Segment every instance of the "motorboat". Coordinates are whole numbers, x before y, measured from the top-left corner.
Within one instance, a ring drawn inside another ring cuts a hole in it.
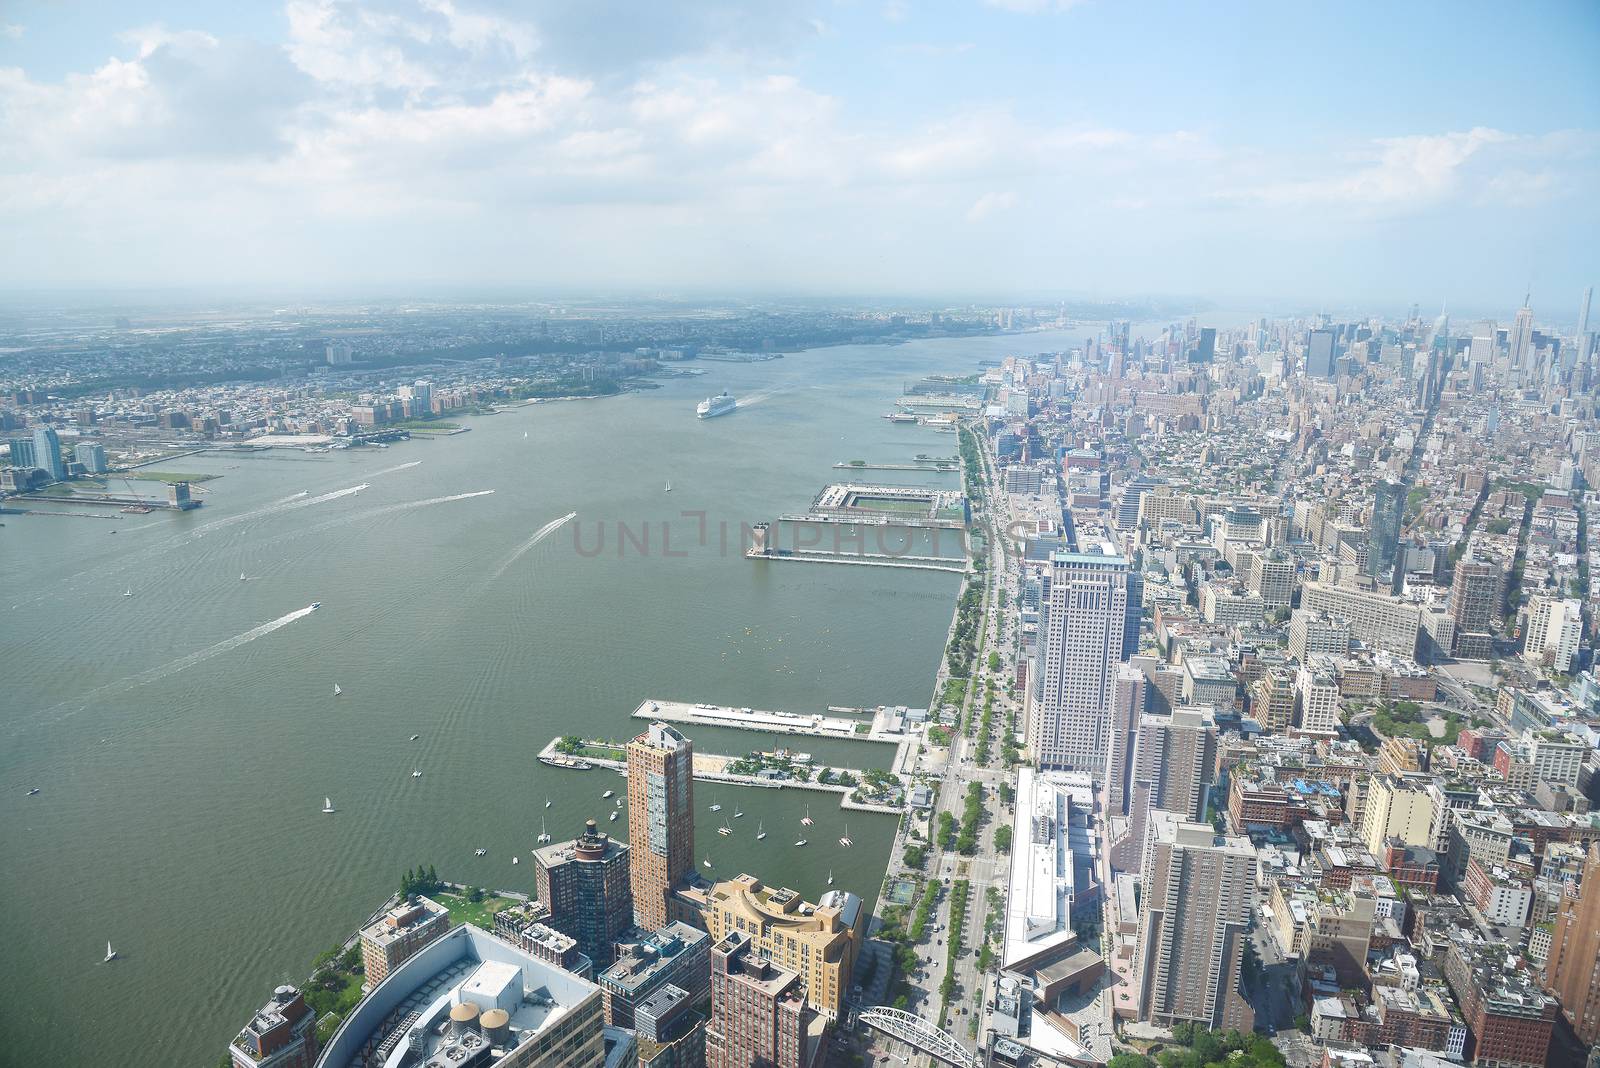
[[[511,862],[515,865],[519,863],[520,858],[514,855]]]
[[[420,739],[420,734],[413,734],[409,740],[414,742]]]
[[[330,814],[335,812],[336,810],[329,797],[325,797],[324,804],[321,810],[324,814]]]
[[[808,844],[808,840],[804,838],[800,838],[794,843],[795,847],[803,847]]]
[[[621,808],[625,800],[619,797],[615,800],[615,805],[617,808]]]
[[[613,810],[609,816],[609,821],[615,821],[620,814],[618,810]]]
[[[309,605],[309,609],[314,611],[319,609],[323,604],[319,601],[317,602],[313,602]]]
[[[708,857],[703,860],[703,867],[710,869],[712,866],[712,864]]]
[[[544,806],[548,810],[552,805],[551,799],[547,796]]]
[[[602,799],[610,799],[615,795],[615,791],[608,789],[601,795]]]
[[[28,789],[25,796],[37,796],[41,791],[39,787],[35,786]]]

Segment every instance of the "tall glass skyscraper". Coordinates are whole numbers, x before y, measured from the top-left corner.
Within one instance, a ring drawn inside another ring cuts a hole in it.
[[[1400,532],[1407,492],[1403,484],[1385,480],[1379,483],[1375,489],[1372,521],[1369,533],[1366,573],[1375,577],[1383,574],[1395,565]]]
[[[34,429],[34,466],[47,472],[53,480],[60,481],[66,478],[66,469],[62,458],[60,440],[56,431],[50,426],[39,426]]]
[[[669,919],[668,898],[674,888],[693,872],[694,825],[693,808],[693,746],[689,739],[672,727],[658,721],[627,745],[630,852],[630,883],[637,925],[652,932],[665,926]]]

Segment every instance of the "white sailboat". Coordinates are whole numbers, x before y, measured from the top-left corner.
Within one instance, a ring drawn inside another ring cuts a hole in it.
[[[807,845],[809,841],[803,837],[794,842],[795,847],[803,847]]]
[[[552,803],[549,797],[547,796],[544,807],[547,809],[551,808]]]
[[[847,848],[853,846],[853,841],[849,835],[848,824],[846,824],[845,833],[838,840],[840,845]]]
[[[545,818],[541,816],[541,831],[537,838],[537,842],[541,844],[545,844],[551,841],[551,836],[547,831]]]
[[[741,818],[744,814],[741,809],[736,806],[735,812],[733,814],[733,818]]]
[[[721,811],[722,807],[719,802],[715,802],[709,806],[709,810],[713,812]]]
[[[733,832],[731,827],[725,820],[722,825],[717,828],[717,834],[724,836],[730,836]]]
[[[125,590],[123,597],[131,597],[132,595],[131,586]]]
[[[413,768],[412,776],[415,780],[423,776],[420,770]]]
[[[528,439],[529,435],[527,431],[525,431],[523,436],[524,440]]]
[[[240,581],[247,581],[247,577],[245,573],[241,571],[240,577]]]
[[[807,804],[802,820],[800,821],[803,826],[812,826],[814,821],[809,815],[809,807]]]
[[[333,686],[333,695],[337,697],[342,695],[342,689],[339,684],[335,683]]]
[[[103,962],[108,963],[118,958],[118,953],[114,950],[110,941],[108,940],[105,957]]]
[[[830,868],[829,874],[827,880],[827,885],[832,886],[834,883],[834,877],[832,872]]]
[[[703,866],[709,870],[712,866],[710,859],[708,857],[703,860]]]
[[[758,823],[758,832],[756,836],[757,841],[764,840],[767,834],[764,830],[764,823]]]
[[[336,810],[331,801],[331,798],[325,796],[324,804],[321,810],[323,813],[328,814],[334,813]]]
[[[672,492],[672,486],[670,480],[665,483],[664,492]]]

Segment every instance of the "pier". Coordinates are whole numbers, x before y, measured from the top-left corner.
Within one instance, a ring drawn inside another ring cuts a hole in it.
[[[875,470],[948,474],[959,473],[959,466],[953,463],[893,464],[871,463],[860,463],[841,461],[832,465],[836,469],[859,470]]]
[[[631,716],[638,719],[694,724],[780,734],[791,734],[894,743],[902,742],[907,736],[904,727],[893,723],[896,709],[886,706],[872,711],[874,717],[870,722],[852,718],[739,708],[702,703],[696,704],[652,699],[642,702]]]
[[[753,547],[744,553],[748,559],[779,561],[783,560],[838,564],[892,567],[939,571],[963,575],[969,569],[964,561],[950,558],[898,556],[870,554],[854,554],[842,555],[824,551],[759,549]]]

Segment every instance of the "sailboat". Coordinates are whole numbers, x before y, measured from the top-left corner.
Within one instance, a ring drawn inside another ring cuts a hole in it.
[[[809,841],[803,837],[794,842],[795,847],[803,847],[807,845]]]
[[[529,435],[527,431],[525,431],[523,437],[525,440],[528,439]]]
[[[709,810],[713,812],[721,811],[722,807],[719,802],[715,802],[711,804]]]
[[[741,818],[744,814],[741,809],[736,806],[735,812],[733,814],[734,818]]]
[[[118,958],[118,953],[114,950],[110,941],[108,940],[106,952],[103,963],[108,963]]]
[[[326,814],[334,813],[336,810],[331,801],[331,798],[325,796],[324,805],[321,811]]]
[[[717,828],[717,834],[724,836],[730,836],[733,832],[731,826],[724,820],[723,824]]]
[[[411,776],[415,779],[422,777],[420,770],[414,768]]]
[[[333,692],[334,696],[341,696],[343,691],[339,684],[335,683],[333,686]]]
[[[247,581],[247,575],[242,571],[239,577],[241,581]]]
[[[846,823],[845,834],[838,839],[840,845],[847,848],[853,846],[853,841],[850,836],[848,830],[848,826]]]
[[[131,597],[132,595],[131,586],[125,590],[123,597]]]
[[[544,807],[547,809],[551,808],[552,803],[549,797],[547,796]]]
[[[809,815],[809,806],[807,805],[805,810],[805,814],[800,822],[804,826],[812,826],[814,821]]]
[[[712,868],[712,863],[708,857],[703,860],[703,866],[708,869]]]
[[[541,817],[541,831],[536,840],[542,845],[551,841],[551,835],[548,833],[544,817]]]
[[[827,880],[827,885],[832,886],[834,882],[834,877],[831,868]]]
[[[764,830],[764,823],[758,823],[758,832],[756,836],[757,841],[763,840],[768,835]]]
[[[670,480],[667,480],[664,488],[664,492],[672,492],[672,486]]]
[[[420,734],[413,734],[409,740],[414,742],[420,739]]]

